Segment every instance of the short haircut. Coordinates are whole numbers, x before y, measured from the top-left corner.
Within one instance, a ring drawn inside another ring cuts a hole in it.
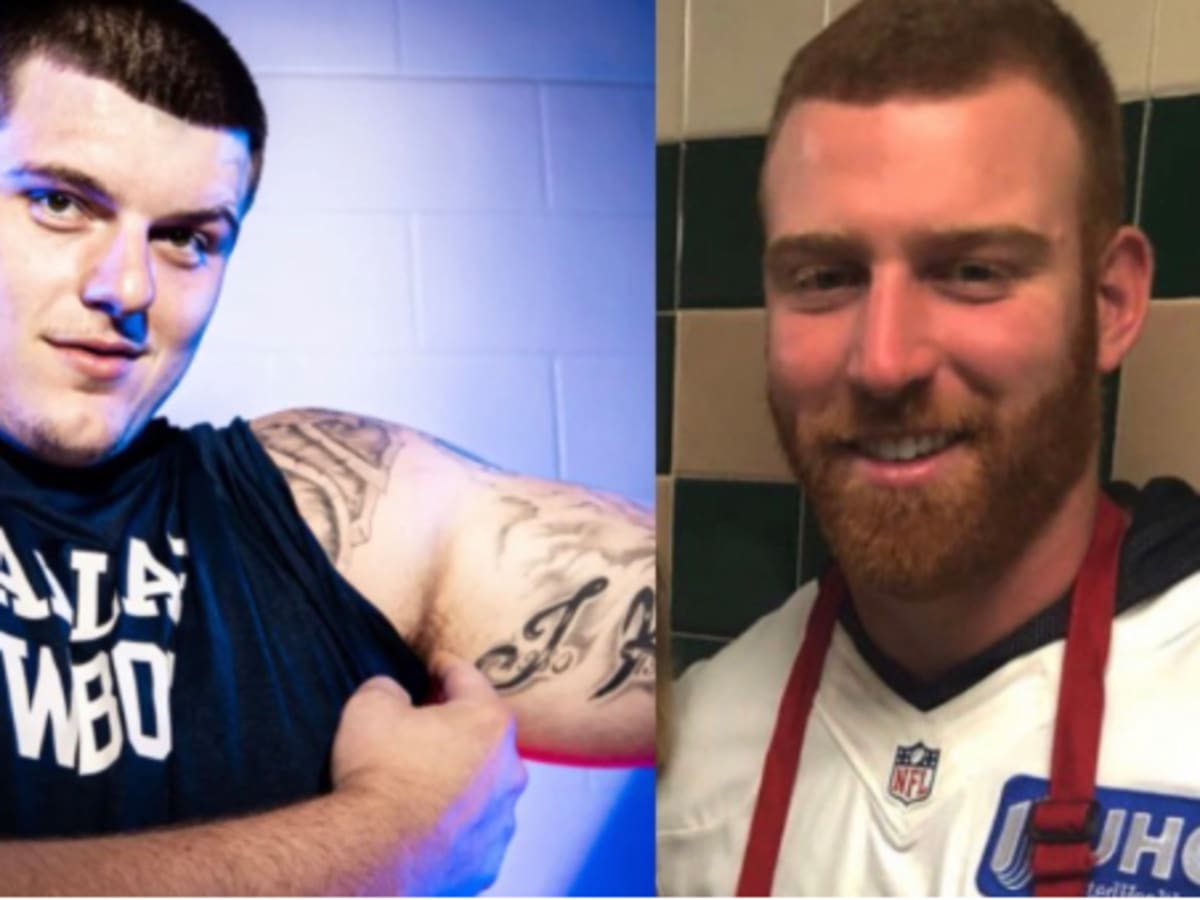
[[[247,135],[252,164],[247,207],[252,201],[260,177],[267,134],[267,115],[247,66],[221,31],[200,12],[180,0],[0,0],[0,121],[10,116],[15,97],[14,73],[21,64],[34,56],[44,56],[52,62],[110,82],[140,101],[195,125],[242,131]]]
[[[1123,151],[1120,115],[1113,84],[1095,46],[1077,23],[1048,0],[861,0],[796,53],[783,78],[770,125],[768,153],[788,112],[799,100],[816,99],[867,105],[904,95],[946,99],[982,87],[997,76],[1011,74],[1028,76],[1064,106],[1079,135],[1083,158],[1080,186],[1081,230],[1085,254],[1097,254],[1123,220]]]

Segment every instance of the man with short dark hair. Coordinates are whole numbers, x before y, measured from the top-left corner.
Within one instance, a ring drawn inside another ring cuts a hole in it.
[[[582,763],[648,760],[653,742],[653,541],[645,512],[609,497],[495,471],[416,431],[347,413],[303,408],[231,425],[180,430],[152,417],[189,365],[213,308],[261,171],[267,119],[245,65],[209,20],[176,0],[27,0],[0,8],[0,798],[0,881],[15,893],[473,893],[493,880],[513,829],[513,806],[526,778],[517,754]]]
[[[762,174],[770,402],[781,444],[814,509],[837,564],[713,658],[690,669],[677,686],[673,759],[659,786],[658,866],[664,894],[810,894],[1191,893],[1200,887],[1194,855],[1179,869],[1140,859],[1138,848],[1167,836],[1148,830],[1152,815],[1169,815],[1167,829],[1200,820],[1200,785],[1190,753],[1169,747],[1196,677],[1200,502],[1183,483],[1164,479],[1117,499],[1099,486],[1100,376],[1116,369],[1136,340],[1148,308],[1153,253],[1143,233],[1121,223],[1120,123],[1112,84],[1089,38],[1048,0],[864,0],[799,51],[783,79]]]

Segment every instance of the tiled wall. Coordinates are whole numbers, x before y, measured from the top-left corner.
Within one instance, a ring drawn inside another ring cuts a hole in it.
[[[660,544],[672,571],[672,633],[678,668],[717,649],[821,569],[825,552],[805,503],[776,449],[764,400],[764,318],[758,260],[763,246],[753,201],[766,124],[779,77],[794,51],[850,4],[849,0],[756,0],[751,7],[742,0],[658,0],[657,160],[658,496]],[[1138,483],[1155,474],[1178,473],[1200,485],[1200,299],[1200,266],[1200,37],[1200,4],[1192,0],[1069,0],[1064,4],[1099,42],[1120,90],[1127,148],[1128,216],[1148,231],[1159,253],[1153,307],[1143,338],[1107,391],[1106,471]]]
[[[653,411],[651,294],[653,281],[653,0],[197,0],[243,51],[258,78],[272,123],[263,186],[232,262],[224,296],[192,370],[165,411],[177,421],[226,420],[295,405],[322,405],[361,411],[426,429],[515,471],[576,480],[652,502]],[[501,895],[638,894],[652,889],[652,773],[535,765],[517,814],[520,826],[493,892]]]
[[[653,187],[653,0],[283,0],[196,0],[229,34],[256,72],[272,127],[262,188],[233,259],[224,296],[195,365],[169,410],[182,418],[258,414],[286,405],[315,404],[362,410],[429,430],[513,470],[600,486],[652,503],[653,399],[629,387],[652,379]],[[225,390],[230,373],[237,373],[238,391]]]

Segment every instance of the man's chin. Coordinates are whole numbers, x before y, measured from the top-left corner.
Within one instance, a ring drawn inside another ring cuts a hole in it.
[[[779,443],[816,516],[825,539],[840,567],[859,587],[892,596],[918,597],[941,593],[949,586],[961,587],[965,578],[977,573],[981,558],[990,555],[981,538],[989,531],[986,516],[988,505],[986,478],[976,449],[965,449],[958,463],[929,483],[898,486],[877,483],[868,478],[840,446],[795,432],[795,419],[781,404],[772,404]]]
[[[951,588],[960,588],[979,575],[979,568],[991,554],[988,523],[981,520],[990,503],[975,469],[929,485],[897,487],[875,484],[860,479],[821,477],[805,485],[833,554],[860,585],[882,593],[915,597],[941,593]]]
[[[85,420],[72,422],[52,421],[35,422],[18,440],[26,452],[41,461],[53,465],[72,468],[80,468],[97,464],[115,455],[128,443],[128,435],[137,432],[129,427],[119,429],[106,422]]]
[[[104,446],[68,444],[50,441],[38,441],[30,450],[31,454],[40,460],[49,464],[67,468],[82,468],[98,464],[116,453],[115,447]]]

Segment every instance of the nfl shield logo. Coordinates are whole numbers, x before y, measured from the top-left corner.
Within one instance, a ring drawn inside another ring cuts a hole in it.
[[[895,758],[889,781],[888,793],[907,806],[927,799],[932,792],[940,751],[926,746],[921,742],[911,745],[897,747]]]

